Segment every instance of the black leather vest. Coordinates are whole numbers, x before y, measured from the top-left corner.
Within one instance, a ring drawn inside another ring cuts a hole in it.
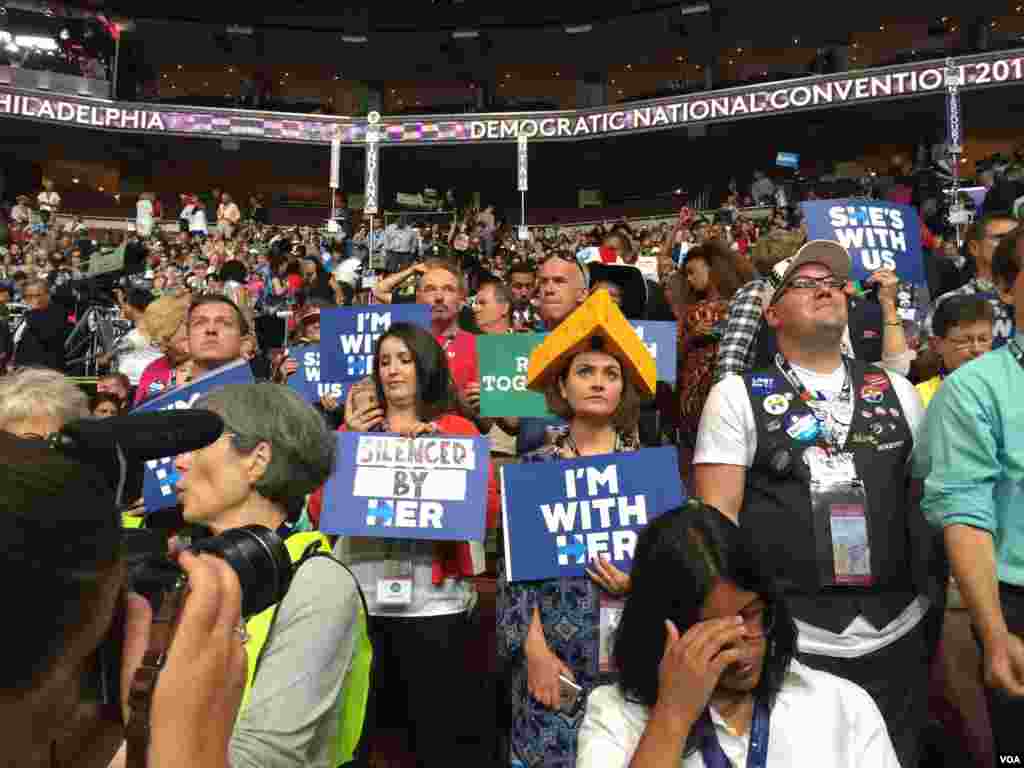
[[[879,630],[901,613],[916,594],[913,584],[908,531],[909,498],[907,461],[912,449],[912,434],[887,373],[857,359],[849,362],[855,410],[843,450],[853,455],[854,466],[865,490],[873,583],[870,587],[833,586],[832,550],[828,524],[827,513],[812,514],[810,471],[802,456],[808,448],[825,445],[820,437],[809,442],[789,435],[787,425],[795,417],[814,415],[775,365],[744,375],[757,427],[757,449],[752,468],[747,472],[744,503],[740,513],[740,524],[751,532],[756,548],[780,584],[795,618],[839,634],[861,613]],[[784,413],[779,414],[780,396],[789,400]],[[765,400],[774,396],[766,411]]]

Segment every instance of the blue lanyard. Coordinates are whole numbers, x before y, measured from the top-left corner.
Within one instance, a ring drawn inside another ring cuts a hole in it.
[[[767,703],[762,699],[756,699],[752,723],[746,768],[765,768],[766,764],[769,737],[770,713]],[[713,724],[707,710],[702,717],[702,726],[705,730],[705,735],[701,745],[701,754],[706,768],[731,768],[731,764],[721,747]]]

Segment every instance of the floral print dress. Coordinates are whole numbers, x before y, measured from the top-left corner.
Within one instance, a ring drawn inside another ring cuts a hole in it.
[[[599,673],[599,629],[601,588],[585,576],[529,582],[508,583],[503,562],[498,577],[498,653],[508,670],[511,707],[511,724],[509,765],[515,768],[575,768],[577,736],[586,708],[579,706],[574,715],[546,708],[529,693],[525,644],[535,608],[539,609],[546,644],[573,672],[576,683],[583,687],[583,697],[595,686],[613,681],[612,676]],[[523,462],[559,461],[573,454],[568,427],[549,428],[550,444],[523,456]],[[640,446],[636,436],[619,433],[615,453],[635,450]]]

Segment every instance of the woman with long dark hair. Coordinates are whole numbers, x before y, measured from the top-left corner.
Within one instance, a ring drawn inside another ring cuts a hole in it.
[[[408,707],[408,720],[418,766],[449,766],[459,726],[448,703],[473,701],[471,688],[464,684],[469,622],[478,598],[472,578],[484,571],[484,547],[476,542],[438,542],[425,540],[342,537],[335,547],[335,554],[353,570],[366,596],[371,617],[371,632],[378,659],[378,700]],[[408,323],[394,323],[378,340],[374,357],[372,389],[356,384],[347,396],[344,431],[400,433],[411,438],[423,435],[477,436],[478,432],[466,416],[448,365],[448,356],[428,331]],[[412,588],[404,603],[379,599],[381,582],[410,578]],[[495,527],[499,499],[492,471],[488,491],[487,528]]]
[[[619,674],[618,684],[599,687],[590,694],[579,737],[578,768],[712,768],[716,766],[813,766],[900,768],[879,709],[866,691],[850,682],[795,662],[797,631],[791,616],[745,532],[713,508],[696,499],[653,520],[639,536],[631,573],[632,589],[615,636],[613,655]]]
[[[684,261],[684,279],[674,310],[678,320],[679,336],[679,370],[677,376],[680,413],[680,469],[685,480],[689,479],[691,463],[702,410],[713,383],[715,365],[718,352],[718,338],[714,328],[726,319],[733,294],[749,278],[737,269],[737,257],[719,240],[713,240],[689,249]]]

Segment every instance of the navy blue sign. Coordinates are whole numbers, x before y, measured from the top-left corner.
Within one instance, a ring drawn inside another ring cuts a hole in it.
[[[321,311],[321,327],[320,374],[324,381],[331,382],[351,383],[373,374],[373,358],[378,338],[395,322],[408,322],[430,330],[431,312],[429,306],[414,304],[389,304],[325,309]]]
[[[485,537],[487,492],[490,464],[489,443],[486,438],[463,436],[422,436],[411,440],[394,434],[345,432],[338,434],[337,466],[326,483],[320,528],[324,533],[381,538],[483,541]]]
[[[671,447],[660,447],[630,452],[561,461],[504,465],[501,469],[502,498],[507,574],[510,581],[535,580],[584,575],[587,564],[599,554],[625,572],[630,571],[638,533],[655,517],[682,504],[686,496],[679,474],[677,450]]]
[[[173,409],[190,409],[200,397],[226,385],[252,383],[254,379],[248,361],[241,360],[210,372],[187,385],[172,390],[145,402],[135,410],[139,412],[149,412]],[[144,477],[144,505],[147,513],[174,506],[177,502],[174,487],[177,477],[174,462],[175,456],[146,462]]]
[[[297,392],[302,399],[312,403],[319,402],[321,398],[327,395],[336,397],[339,403],[344,404],[346,392],[350,382],[329,382],[323,378],[321,364],[321,348],[319,344],[310,344],[291,347],[288,354],[297,362],[297,369],[288,379],[288,386]]]
[[[673,384],[676,382],[677,368],[678,331],[676,323],[661,321],[630,321],[641,340],[645,343],[655,360],[656,366],[657,380]]]
[[[803,202],[801,207],[806,220],[808,239],[824,239],[838,242],[849,251],[852,261],[851,277],[855,280],[863,280],[874,271],[885,268],[894,270],[903,281],[923,286],[926,280],[922,256],[920,222],[915,209],[911,206],[873,200],[869,201],[847,199]]]

